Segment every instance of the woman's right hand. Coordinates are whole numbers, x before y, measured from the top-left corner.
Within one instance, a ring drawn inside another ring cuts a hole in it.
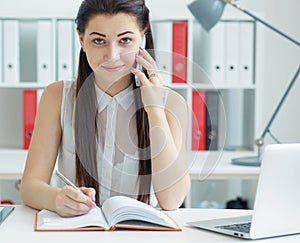
[[[92,188],[81,187],[79,191],[70,186],[63,186],[65,187],[61,188],[57,195],[55,199],[55,203],[56,211],[59,215],[65,217],[69,217],[81,215],[88,213],[92,208],[96,207],[95,200],[95,190]]]

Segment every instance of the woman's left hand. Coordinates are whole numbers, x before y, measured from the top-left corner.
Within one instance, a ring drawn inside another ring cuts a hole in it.
[[[140,81],[141,94],[144,108],[148,111],[153,108],[158,108],[156,107],[163,108],[163,81],[158,69],[155,61],[148,52],[144,49],[140,47],[140,52],[136,56],[136,62],[142,65],[146,69],[149,79],[145,74],[145,73],[135,68],[131,69],[132,73],[138,77]]]

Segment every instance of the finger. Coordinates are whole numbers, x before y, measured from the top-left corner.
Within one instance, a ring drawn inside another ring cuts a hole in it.
[[[86,213],[90,211],[90,209],[87,205],[80,203],[77,202],[65,195],[63,195],[58,199],[57,210],[58,214],[62,215],[62,216],[81,215]]]
[[[86,195],[94,202],[96,201],[96,190],[93,188],[81,187],[80,190]]]
[[[143,66],[147,71],[151,69],[154,69],[150,63],[145,59],[143,55],[136,55],[136,62],[137,62]]]
[[[139,78],[140,81],[142,86],[152,85],[151,84],[151,83],[147,78],[145,74],[141,71],[137,69],[132,67],[131,70],[132,73]]]
[[[64,192],[65,195],[77,203],[80,203],[85,205],[89,208],[95,207],[94,206],[94,204],[90,197],[84,194],[84,192],[80,190],[77,190],[70,186],[67,186],[63,188]]]
[[[142,65],[146,70],[150,80],[155,83],[160,83],[160,75],[156,67],[151,64],[145,59],[140,55],[137,55],[136,58],[136,62]]]
[[[157,69],[157,67],[156,62],[150,54],[150,53],[145,50],[144,48],[140,47],[140,49],[139,53],[143,56],[146,61],[156,69]]]

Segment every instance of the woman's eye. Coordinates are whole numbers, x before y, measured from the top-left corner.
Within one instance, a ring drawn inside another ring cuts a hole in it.
[[[121,41],[122,44],[129,44],[132,40],[129,38],[122,38]]]
[[[93,42],[98,45],[100,45],[104,43],[104,40],[102,39],[94,39]]]

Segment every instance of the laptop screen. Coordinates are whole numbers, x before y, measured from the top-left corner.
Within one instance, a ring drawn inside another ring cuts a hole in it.
[[[0,225],[3,222],[14,209],[14,206],[8,205],[0,205]]]

